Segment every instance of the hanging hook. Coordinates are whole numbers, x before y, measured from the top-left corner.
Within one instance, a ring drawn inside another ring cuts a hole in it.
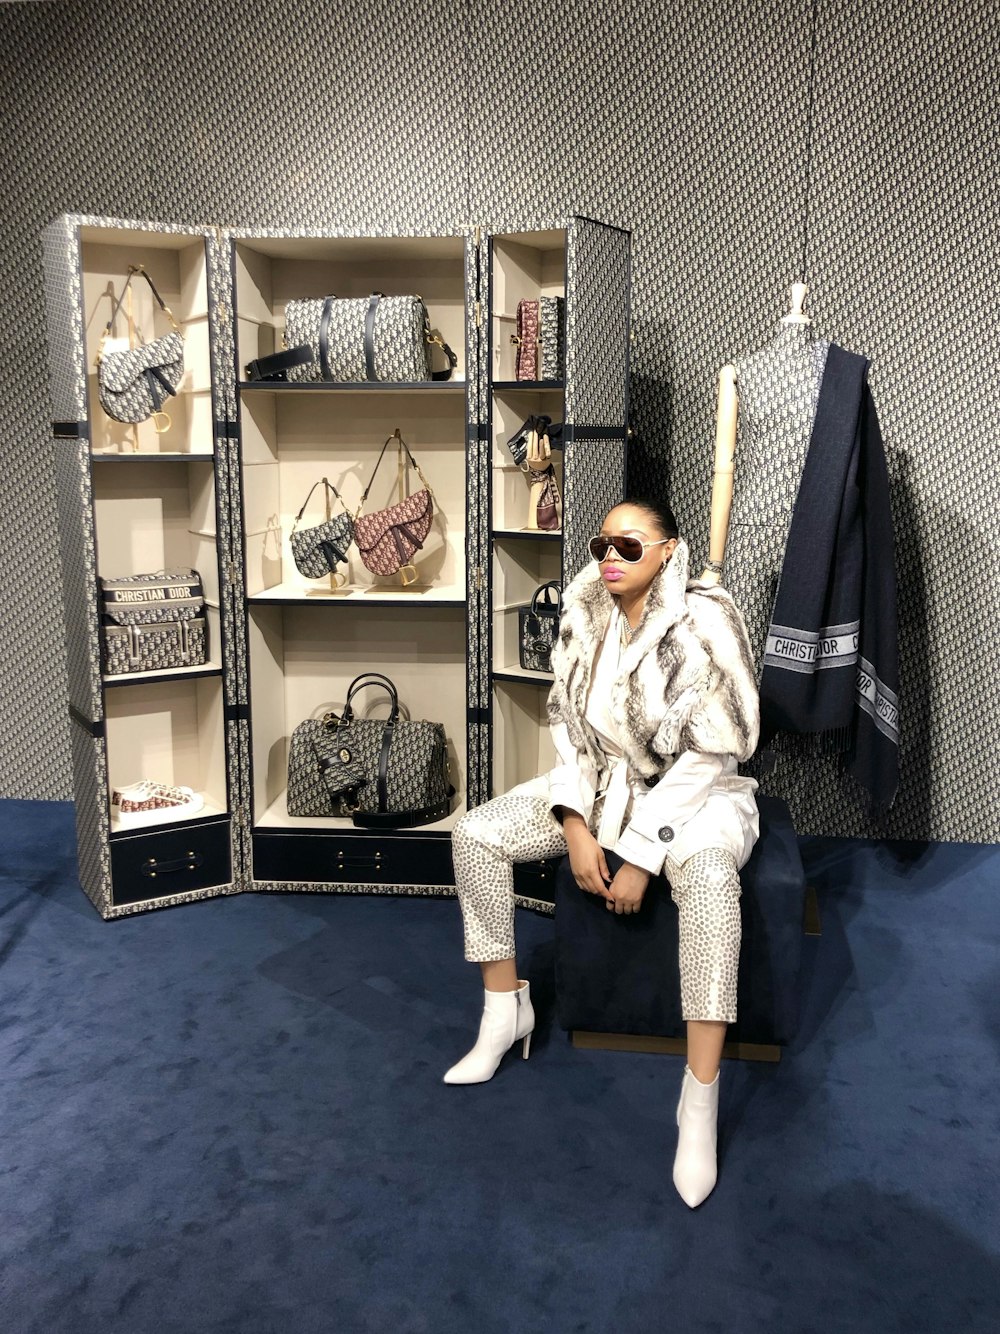
[[[811,324],[811,317],[804,312],[804,303],[808,288],[804,282],[797,282],[792,284],[791,293],[791,303],[789,313],[782,317],[782,323],[806,325]]]

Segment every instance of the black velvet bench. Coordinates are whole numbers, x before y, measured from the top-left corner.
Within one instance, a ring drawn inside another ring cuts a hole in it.
[[[624,916],[609,912],[603,899],[579,890],[565,857],[555,875],[555,975],[557,1019],[577,1046],[684,1053],[685,1027],[681,1013],[678,956],[678,915],[665,877],[652,878],[639,914]],[[759,796],[760,836],[749,861],[740,873],[742,933],[738,983],[738,1020],[730,1026],[724,1055],[775,1062],[796,1030],[806,887],[796,837],[787,806],[779,798]],[[621,860],[608,853],[608,865],[613,875]]]

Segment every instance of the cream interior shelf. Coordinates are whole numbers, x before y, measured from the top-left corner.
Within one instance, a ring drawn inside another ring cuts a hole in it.
[[[519,682],[536,682],[543,685],[552,686],[554,679],[553,674],[521,668],[517,663],[516,664],[494,667],[492,674],[495,680],[507,680]]]
[[[532,538],[550,541],[556,541],[562,538],[562,530],[551,530],[533,529],[525,527],[517,528],[504,528],[492,528],[492,535],[496,538]]]
[[[185,451],[159,451],[148,449],[141,449],[137,451],[99,450],[91,452],[91,459],[96,462],[120,462],[149,461],[164,462],[213,461],[214,451],[210,448]]]
[[[355,831],[356,827],[349,817],[298,817],[287,814],[286,794],[284,790],[256,819],[254,828],[261,830],[292,830]],[[400,834],[410,834],[433,833],[450,834],[465,808],[462,803],[444,819],[409,830],[378,830],[364,829],[357,831],[371,835],[383,834],[388,837]]]
[[[198,677],[218,675],[222,673],[222,664],[212,659],[204,663],[194,666],[171,668],[153,672],[145,671],[132,673],[104,674],[103,679],[106,688],[137,683],[147,683],[165,681],[190,677]]]
[[[111,816],[111,834],[134,835],[181,828],[215,818],[225,817],[228,813],[224,806],[220,806],[206,799],[203,806],[198,812],[186,819],[165,820],[156,824],[122,824],[113,807]]]
[[[442,381],[367,382],[289,382],[262,380],[240,381],[238,387],[241,393],[254,392],[266,392],[279,394],[294,393],[381,393],[385,392],[408,393],[452,393],[465,390],[467,381],[463,377]]]
[[[427,604],[463,605],[466,601],[465,589],[450,585],[430,585],[410,584],[404,588],[401,584],[360,587],[349,586],[333,591],[325,581],[317,581],[315,587],[308,587],[299,582],[286,581],[251,595],[247,600],[252,604],[292,603],[297,604],[326,603],[351,603],[355,605],[398,605],[403,606]]]

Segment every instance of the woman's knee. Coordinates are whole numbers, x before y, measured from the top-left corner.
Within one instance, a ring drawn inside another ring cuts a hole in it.
[[[738,901],[742,892],[736,860],[728,850],[713,848],[695,854],[684,863],[672,889],[672,896],[679,906],[683,899],[693,896],[704,896],[720,900]]]
[[[468,857],[484,850],[491,853],[495,853],[503,848],[502,822],[498,818],[498,813],[490,810],[491,802],[465,812],[455,824],[452,835],[453,856],[457,858]]]

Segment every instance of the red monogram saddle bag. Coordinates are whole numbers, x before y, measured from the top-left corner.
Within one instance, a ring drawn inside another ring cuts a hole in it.
[[[404,584],[413,582],[418,575],[411,559],[422,548],[430,530],[434,513],[433,495],[422,473],[397,428],[384,444],[370,479],[362,495],[354,526],[354,539],[365,567],[375,575],[389,576],[400,572]],[[362,511],[386,450],[395,440],[397,447],[400,499],[396,504],[365,515]],[[404,495],[405,460],[419,477],[423,487],[409,495]]]

